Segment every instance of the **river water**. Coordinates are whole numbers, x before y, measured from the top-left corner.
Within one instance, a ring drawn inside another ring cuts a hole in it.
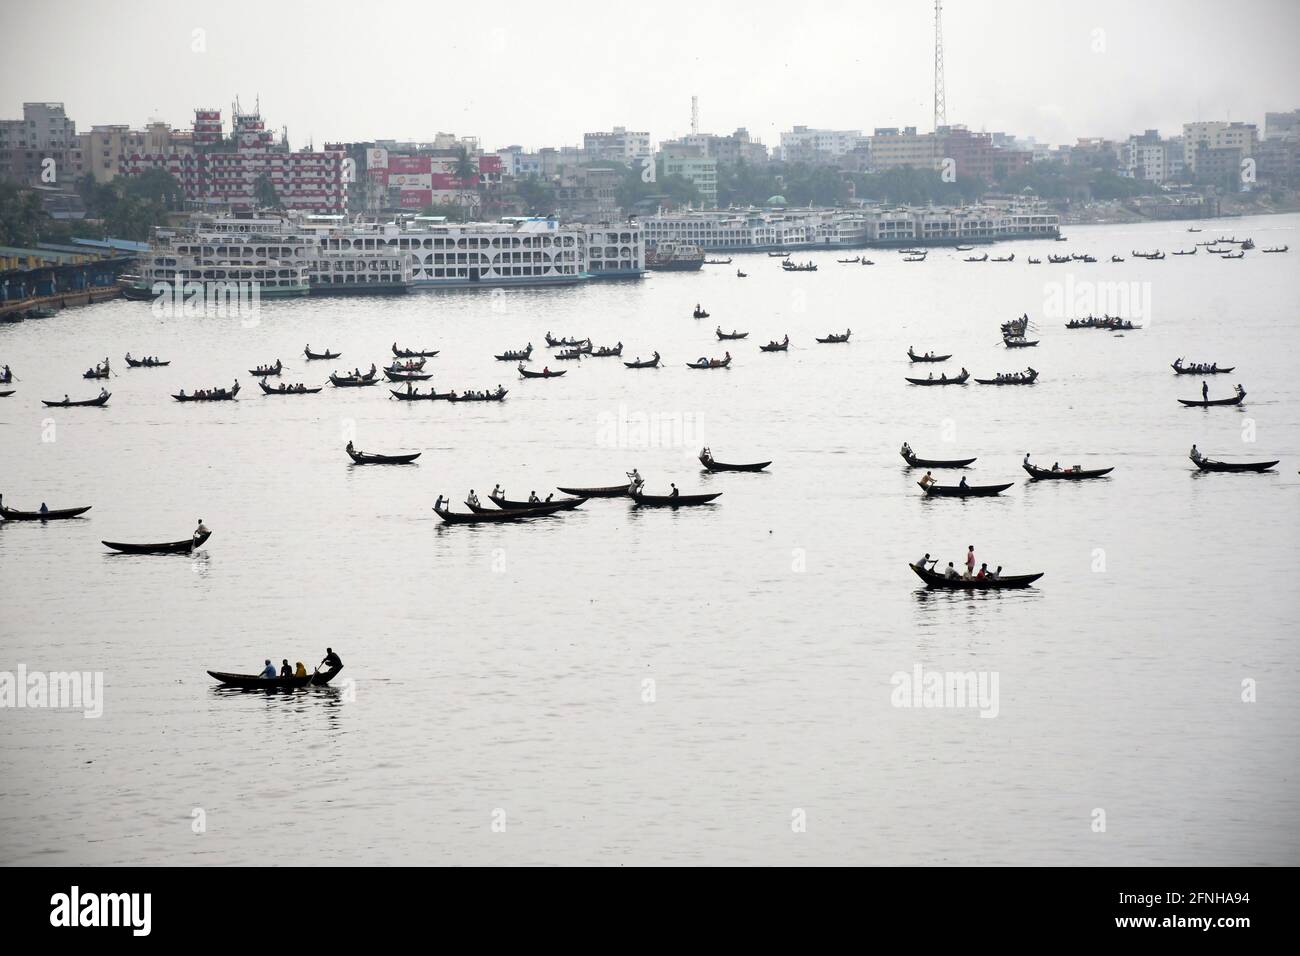
[[[909,264],[895,251],[868,251],[876,266],[838,265],[835,252],[797,253],[819,271],[787,274],[766,255],[738,255],[731,266],[564,289],[261,302],[254,317],[158,317],[147,303],[116,301],[0,328],[0,357],[21,379],[0,405],[0,488],[9,507],[94,505],[79,521],[0,525],[0,671],[102,673],[102,717],[60,708],[0,708],[0,862],[34,864],[444,863],[1299,864],[1297,565],[1300,537],[1299,216],[1212,222],[1198,235],[1175,223],[1066,228],[1069,241],[991,246],[1015,262],[971,264],[951,249]],[[723,491],[715,505],[671,513],[600,499],[559,518],[510,526],[442,526],[430,506],[502,483],[511,497],[618,481],[635,466],[654,490]],[[245,370],[282,358],[288,380],[320,385],[330,367],[382,365],[392,344],[442,350],[429,364],[437,390],[508,386],[504,404],[397,403],[384,387],[265,398]],[[546,331],[625,345],[625,360],[660,350],[666,367],[630,372],[616,359],[584,359],[559,380],[525,381],[492,353],[542,342]],[[972,595],[925,592],[906,564],[926,551],[959,564],[972,543],[979,561],[1046,575],[1029,591]],[[331,689],[285,695],[218,691],[205,669],[256,672],[265,657],[315,664],[332,645],[347,665]],[[924,457],[978,456],[970,483],[1016,482],[1000,498],[924,499],[897,452],[905,439]],[[945,353],[980,377],[1033,365],[1041,376],[1032,388],[906,386],[908,346]],[[105,409],[45,409],[37,400],[97,393],[80,371],[128,351],[171,359],[169,368],[118,371]],[[1128,254],[1232,234],[1293,251],[1223,262],[1205,252],[1146,263]],[[1209,380],[1213,398],[1241,382],[1250,394],[1241,408],[1183,409],[1201,380],[1169,371],[1176,356],[1238,368]],[[116,556],[99,542],[184,539],[200,516],[214,533],[198,556]],[[1144,328],[1123,335],[1063,329],[1065,311],[1119,302]],[[950,696],[931,707],[901,684],[971,672],[987,691],[979,707]],[[1116,467],[1104,481],[1027,483],[1019,461],[1029,451],[1038,463]],[[1193,441],[1211,457],[1283,460],[1272,474],[1197,474],[1185,456]],[[349,437],[368,452],[423,451],[413,467],[352,467],[342,449]],[[720,461],[773,460],[765,474],[701,474],[695,453],[707,443]],[[168,395],[240,379],[238,403],[182,406]],[[1040,347],[1004,350],[998,324],[1029,312]],[[731,347],[731,369],[695,372],[684,363]],[[338,363],[304,363],[303,344],[343,351]],[[1048,265],[1048,254],[1093,253],[1098,264]],[[715,325],[751,332],[746,342],[717,343]],[[790,334],[788,354],[761,354],[757,344]],[[851,327],[847,346],[813,342]]]

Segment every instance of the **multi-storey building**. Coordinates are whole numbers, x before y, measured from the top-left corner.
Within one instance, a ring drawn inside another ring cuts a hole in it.
[[[1238,122],[1208,121],[1183,124],[1184,161],[1186,169],[1198,175],[1216,175],[1211,171],[1204,170],[1198,163],[1198,156],[1202,155],[1218,169],[1222,162],[1221,155],[1213,152],[1217,150],[1235,150],[1238,161],[1252,156],[1258,141],[1257,125]]]
[[[864,138],[861,130],[845,130],[817,129],[797,125],[792,130],[781,133],[780,142],[781,158],[787,162],[801,162],[819,164],[836,164],[839,158],[857,146]]]
[[[661,146],[660,156],[665,176],[672,175],[680,176],[691,182],[699,192],[702,205],[709,209],[717,205],[718,161],[707,155],[707,150],[699,143]]]
[[[589,132],[584,134],[584,149],[592,162],[618,162],[632,165],[652,155],[649,132],[629,131],[625,128],[616,126],[611,132]]]
[[[936,168],[942,158],[938,139],[934,133],[918,133],[916,127],[901,128],[876,128],[869,140],[871,168],[877,172],[897,168],[912,167],[930,169]]]

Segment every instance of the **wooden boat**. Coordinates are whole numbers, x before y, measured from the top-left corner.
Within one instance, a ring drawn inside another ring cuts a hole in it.
[[[999,494],[1012,486],[1011,482],[995,485],[976,486],[968,485],[964,487],[959,485],[943,486],[932,484],[927,488],[919,481],[926,496],[935,497],[979,497],[994,496]]]
[[[390,393],[396,398],[403,401],[417,401],[450,400],[452,393],[438,393],[431,387],[429,393],[422,393],[413,389],[409,391],[390,390]]]
[[[507,510],[484,510],[467,513],[450,512],[448,505],[439,506],[435,505],[434,510],[443,521],[450,524],[466,524],[511,522],[536,517],[541,517],[555,514],[560,509],[548,508],[515,509]]]
[[[823,344],[833,344],[848,343],[851,333],[851,329],[842,334],[831,333],[823,338],[816,338],[817,342]]]
[[[909,456],[900,452],[900,454],[911,467],[937,468],[964,468],[977,461],[976,457],[964,459],[944,460],[936,460],[921,458],[914,454]]]
[[[639,492],[629,492],[629,495],[638,506],[649,507],[670,507],[674,508],[707,504],[720,496],[722,492],[700,494],[682,495],[649,495]]]
[[[396,358],[391,365],[386,367],[388,371],[399,372],[422,371],[427,363],[427,358],[420,358],[419,360],[409,359],[404,363],[400,363]],[[367,372],[365,377],[372,377]]]
[[[1191,250],[1175,250],[1172,254],[1176,256],[1180,256],[1195,255],[1198,249],[1194,248]]]
[[[223,389],[200,397],[194,394],[187,395],[180,393],[171,396],[176,400],[183,403],[192,402],[218,402],[235,400],[240,390],[240,386],[236,385],[230,390]]]
[[[1036,370],[1028,369],[1029,374],[1020,373],[1023,377],[1016,379],[974,379],[978,384],[989,385],[1029,385],[1035,382],[1039,374]]]
[[[85,506],[62,509],[50,509],[43,513],[39,511],[28,512],[5,507],[0,503],[0,518],[11,521],[40,521],[59,520],[75,518],[90,510],[92,506]]]
[[[977,579],[949,578],[932,570],[913,564],[908,564],[912,569],[926,584],[927,588],[951,590],[974,590],[979,591],[1027,588],[1043,576],[1042,572],[1028,575],[1005,575],[995,579]]]
[[[571,496],[583,498],[608,498],[628,496],[630,483],[626,481],[621,484],[612,486],[584,487],[573,487],[557,486],[557,490]]]
[[[249,374],[256,377],[278,376],[282,374],[283,365],[278,359],[275,365],[263,367],[257,369],[249,370]]]
[[[553,371],[545,369],[541,371],[531,371],[520,365],[518,369],[521,376],[525,378],[551,378],[563,376],[567,370]]]
[[[543,507],[553,508],[557,510],[570,510],[578,507],[588,499],[581,497],[571,497],[566,499],[535,502],[510,500],[494,495],[489,495],[489,499],[500,508],[506,510],[535,509]]]
[[[534,348],[530,344],[525,350],[509,351],[494,356],[497,360],[504,361],[529,361]]]
[[[593,357],[621,357],[624,346],[620,343],[614,347],[602,347],[588,353]]]
[[[1244,258],[1244,251],[1238,251],[1234,253],[1227,253],[1219,257],[1223,260],[1236,259],[1240,259]]]
[[[202,546],[211,536],[211,531],[206,531],[200,535],[195,536],[179,541],[149,544],[138,544],[104,541],[100,543],[111,549],[122,553],[143,554],[189,553],[197,547]]]
[[[106,405],[111,393],[88,400],[78,401],[63,400],[59,401],[50,401],[42,400],[42,404],[48,407],[89,407],[94,406],[101,407]]]
[[[249,690],[287,690],[311,687],[323,687],[329,684],[343,667],[337,667],[323,673],[319,672],[304,676],[265,678],[255,675],[238,674],[226,672],[208,671],[206,672],[223,686]]]
[[[694,309],[693,312],[693,318],[697,319],[701,319],[710,317],[710,313],[705,310],[701,309]]]
[[[126,357],[125,360],[129,368],[145,368],[164,367],[170,365],[170,361],[139,360]]]
[[[341,377],[330,373],[329,380],[335,388],[356,387],[363,387],[376,385],[379,381],[378,377],[363,376],[359,378],[352,376]]]
[[[704,264],[709,265],[728,265],[732,263],[733,259],[729,257],[725,259],[706,259]]]
[[[572,349],[556,353],[555,360],[580,360],[585,352],[580,349]]]
[[[922,262],[926,261],[926,256],[922,253],[921,255],[905,256],[902,261],[905,262]]]
[[[458,394],[454,392],[447,396],[446,400],[453,403],[468,402],[502,402],[508,393],[506,388],[498,388],[495,392],[471,393],[464,393]]]
[[[690,363],[686,363],[688,368],[701,369],[708,369],[725,368],[729,367],[732,359],[729,355],[728,357],[722,360],[714,359],[709,359],[702,362]]]
[[[420,457],[422,453],[416,453],[396,455],[371,454],[350,449],[344,449],[355,464],[410,464]]]
[[[1110,261],[1113,263],[1121,263],[1125,261],[1123,257],[1116,255],[1112,255]]]
[[[1009,255],[1004,257],[995,257],[990,261],[997,263],[1009,262],[1013,262],[1015,258],[1015,254],[1013,253]]]
[[[720,462],[700,454],[699,459],[704,468],[710,472],[760,472],[772,463],[770,461],[741,464],[732,464]]]
[[[768,257],[784,258],[788,258],[791,253],[790,252],[778,251],[774,252],[770,251],[767,253]]]
[[[1280,247],[1265,248],[1261,251],[1264,253],[1284,253],[1288,252],[1289,247],[1288,245],[1284,245]]]
[[[652,359],[642,361],[624,362],[623,364],[628,368],[632,369],[649,368],[653,368],[660,365],[660,358],[659,353],[655,352]]]
[[[977,257],[973,256],[967,257],[964,262],[979,263],[987,261],[989,257],[987,253]]]
[[[305,348],[304,353],[308,361],[319,360],[336,359],[341,357],[341,353],[331,352],[327,349],[324,353],[314,353]]]
[[[544,336],[548,346],[553,347],[572,347],[589,344],[590,340],[586,338],[581,339],[573,338],[565,338],[555,339],[548,333]]]
[[[439,350],[433,350],[421,351],[405,349],[399,349],[394,342],[392,350],[394,356],[398,358],[426,358],[433,357],[439,354]]]
[[[110,378],[111,370],[108,368],[99,369],[98,367],[94,370],[89,370],[83,373],[83,379],[93,380]]]
[[[1030,264],[1041,264],[1041,258],[1029,257],[1027,261]]]
[[[409,381],[424,381],[432,378],[432,373],[425,373],[417,371],[405,371],[399,372],[388,369],[384,369],[384,374],[389,380],[394,382]]]
[[[742,271],[738,270],[736,274],[737,277],[744,278],[748,277],[748,274]]]
[[[1278,464],[1278,460],[1254,462],[1244,462],[1234,463],[1217,461],[1203,457],[1195,458],[1188,456],[1202,472],[1253,472],[1260,473],[1271,469]]]
[[[790,272],[814,272],[818,271],[818,266],[810,262],[802,265],[798,265],[785,260],[782,264],[783,271]]]
[[[764,345],[760,345],[760,350],[766,352],[781,352],[788,351],[789,347],[789,343],[788,338],[780,342],[770,342]]]
[[[1099,469],[1079,469],[1057,470],[1039,468],[1030,464],[1022,464],[1022,466],[1033,479],[1046,480],[1082,480],[1100,478],[1105,476],[1114,470],[1113,466]]]
[[[11,390],[0,390],[0,397],[8,397],[14,394],[16,390],[9,389]]]
[[[1230,398],[1223,399],[1201,400],[1195,400],[1177,399],[1181,404],[1187,407],[1197,407],[1230,406],[1240,405],[1247,393],[1243,390],[1236,395]]]
[[[916,355],[909,346],[908,355],[911,362],[918,363],[936,363],[946,361],[952,358],[951,353],[942,355]]]
[[[1004,345],[1008,348],[1018,348],[1035,347],[1039,345],[1039,340],[1028,340],[1021,336],[1003,336]]]
[[[926,386],[962,384],[966,383],[970,376],[968,371],[963,370],[961,374],[953,378],[942,377],[933,379],[929,378],[923,379],[919,378],[905,377],[906,381],[915,385]]]
[[[473,514],[480,515],[486,514],[488,515],[497,514],[503,511],[528,512],[533,516],[542,516],[562,511],[572,510],[583,503],[583,499],[572,499],[567,501],[553,502],[546,502],[533,504],[523,503],[520,507],[508,508],[488,508],[466,501],[465,505]]]
[[[1203,367],[1198,370],[1191,368],[1187,368],[1171,362],[1171,367],[1178,375],[1207,375],[1229,373],[1234,371],[1236,367],[1221,367],[1207,368]]]
[[[282,389],[278,388],[272,388],[263,381],[259,381],[258,383],[264,393],[268,395],[292,395],[315,394],[322,391],[324,387],[318,387],[310,388],[304,387],[288,386]]]
[[[717,338],[720,340],[741,340],[747,338],[749,332],[739,332],[734,330],[730,333],[724,333],[719,327],[716,331]]]

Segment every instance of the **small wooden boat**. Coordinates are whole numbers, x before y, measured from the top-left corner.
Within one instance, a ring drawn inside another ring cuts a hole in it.
[[[709,265],[728,265],[732,263],[733,259],[729,257],[725,259],[706,259],[704,264]]]
[[[842,264],[858,264],[861,260],[861,256],[850,259],[837,259],[837,263]]]
[[[1260,473],[1271,469],[1278,464],[1278,460],[1254,462],[1244,462],[1234,463],[1218,461],[1202,457],[1197,458],[1188,456],[1202,472],[1253,472]]]
[[[978,384],[987,385],[1029,385],[1035,382],[1039,373],[1031,368],[1025,373],[1015,373],[1022,377],[1014,378],[974,379]]]
[[[835,344],[846,343],[850,340],[851,330],[847,330],[842,334],[831,333],[823,338],[816,338],[817,342],[823,344]]]
[[[749,332],[739,332],[734,330],[730,333],[724,333],[719,327],[716,331],[717,338],[720,340],[741,340],[747,338]]]
[[[579,339],[570,337],[555,339],[548,333],[544,336],[548,346],[553,347],[575,347],[589,344],[590,340],[586,338]]]
[[[1021,336],[1003,336],[1004,345],[1008,348],[1018,348],[1035,347],[1039,345],[1039,340],[1028,340]]]
[[[686,363],[688,368],[699,369],[707,369],[728,368],[732,360],[729,356],[724,359],[706,359],[702,361],[693,363]]]
[[[503,387],[491,392],[468,392],[458,394],[454,392],[447,396],[446,400],[453,403],[472,402],[502,402],[509,391]]]
[[[696,308],[698,309],[693,310],[693,318],[697,319],[701,319],[710,317],[710,313],[705,310]]]
[[[1191,250],[1175,250],[1172,254],[1176,256],[1180,256],[1195,255],[1198,249],[1194,248]]]
[[[517,362],[529,360],[533,351],[533,348],[530,343],[526,349],[522,350],[508,351],[495,355],[495,359],[502,361],[513,361]]]
[[[908,355],[909,359],[914,363],[935,363],[947,361],[952,357],[951,353],[940,355],[916,355],[909,346]]]
[[[1013,483],[980,486],[966,485],[943,486],[936,484],[932,484],[927,488],[922,482],[918,482],[927,496],[934,497],[984,497],[997,495],[1011,487]]]
[[[585,352],[580,349],[571,349],[556,353],[555,359],[560,360],[580,360]]]
[[[321,360],[336,359],[341,357],[341,353],[335,352],[331,352],[327,349],[325,352],[317,354],[310,351],[309,348],[305,348],[304,352],[306,359],[310,361],[317,360]]]
[[[303,386],[286,386],[278,388],[273,388],[263,381],[257,382],[264,394],[271,395],[293,395],[316,394],[322,391],[324,387],[318,387],[310,388]]]
[[[952,378],[943,377],[937,378],[919,378],[905,377],[906,382],[916,385],[925,386],[948,385],[961,385],[966,383],[970,376],[969,371],[963,370],[961,374]]]
[[[101,407],[106,405],[111,393],[88,400],[76,401],[65,400],[59,401],[50,401],[42,400],[42,404],[48,407],[90,407],[94,406]]]
[[[748,274],[742,271],[738,270],[736,274],[738,278],[744,278],[748,277]]]
[[[964,262],[979,263],[987,261],[989,257],[987,253],[977,257],[973,256],[967,257]]]
[[[1184,367],[1176,363],[1171,363],[1171,367],[1178,375],[1207,375],[1229,373],[1235,371],[1235,366],[1231,367],[1219,367],[1215,366],[1211,367],[1202,366],[1198,367]]]
[[[112,371],[108,368],[101,368],[97,367],[96,369],[87,371],[83,373],[83,379],[93,380],[100,379],[106,379],[110,377]]]
[[[183,403],[194,402],[221,402],[235,400],[240,390],[240,386],[236,385],[230,390],[222,389],[211,391],[203,395],[179,393],[171,396],[176,400]]]
[[[982,579],[965,579],[960,577],[950,578],[931,570],[911,563],[910,568],[926,583],[927,588],[951,590],[995,590],[1027,588],[1043,576],[1042,572],[1028,575],[1006,575],[993,579],[986,577]]]
[[[389,369],[384,369],[384,374],[389,380],[394,382],[409,381],[424,381],[432,378],[432,373],[425,373],[417,371],[402,371],[400,372]]]
[[[0,397],[8,397],[14,394],[16,390],[9,389],[11,390],[0,390]]]
[[[770,251],[767,253],[768,257],[781,258],[788,258],[791,253],[782,251]]]
[[[43,513],[39,511],[24,511],[8,508],[0,504],[0,518],[11,521],[44,521],[70,519],[77,517],[90,510],[92,506],[85,506],[62,509],[50,509]]]
[[[1027,463],[1021,465],[1033,479],[1042,480],[1084,480],[1104,477],[1114,470],[1113,466],[1099,469],[1082,469],[1076,468],[1063,470],[1043,469]]]
[[[133,359],[128,356],[125,360],[129,368],[147,368],[164,367],[170,365],[170,361],[157,361],[149,359]]]
[[[323,673],[319,672],[303,676],[264,678],[257,675],[236,674],[227,672],[208,671],[206,672],[223,686],[249,690],[289,690],[313,687],[323,687],[329,684],[343,667],[337,667]]]
[[[522,509],[496,510],[488,510],[482,509],[468,513],[450,512],[449,505],[435,506],[433,510],[446,523],[455,524],[497,523],[518,521],[530,518],[549,516],[566,509],[557,507],[538,507]]]
[[[344,449],[355,464],[410,464],[420,457],[422,453],[416,453],[396,455],[388,455],[367,453],[361,452],[349,447]]]
[[[572,497],[556,501],[552,500],[535,502],[510,500],[494,495],[489,495],[489,499],[500,508],[506,510],[535,509],[544,507],[559,510],[570,510],[578,507],[588,499],[581,497]]]
[[[1226,253],[1219,257],[1223,260],[1236,259],[1240,259],[1244,258],[1244,251],[1238,251],[1234,253]]]
[[[1015,254],[1013,253],[1004,257],[995,257],[990,261],[997,263],[1013,262],[1015,258]]]
[[[1121,263],[1125,261],[1123,257],[1116,255],[1112,255],[1110,261],[1113,263]]]
[[[409,359],[404,363],[394,359],[391,365],[387,366],[387,370],[395,372],[422,371],[427,363],[427,358],[419,358],[419,360]],[[365,377],[372,377],[368,372]]]
[[[284,367],[278,358],[275,366],[265,366],[255,369],[249,370],[249,374],[256,377],[280,376]]]
[[[1246,396],[1246,392],[1242,389],[1238,394],[1230,398],[1205,400],[1195,400],[1177,399],[1181,404],[1187,407],[1197,407],[1230,406],[1240,405]]]
[[[567,495],[583,498],[605,498],[624,497],[629,495],[630,483],[626,481],[621,484],[612,486],[584,487],[573,487],[557,486],[557,490]]]
[[[1041,264],[1042,259],[1034,257],[1029,257],[1027,261],[1030,264]]]
[[[1264,253],[1284,253],[1288,252],[1289,247],[1288,245],[1284,245],[1280,247],[1265,248],[1261,250]]]
[[[704,468],[710,472],[760,472],[772,463],[770,461],[741,464],[734,464],[719,462],[702,454],[699,459]]]
[[[525,378],[551,378],[563,376],[567,370],[553,371],[546,369],[539,371],[531,371],[520,365],[518,368],[520,375]]]
[[[211,531],[206,531],[201,534],[179,541],[149,544],[137,544],[105,541],[100,542],[110,549],[123,553],[142,554],[189,553],[201,546],[211,537]]]
[[[655,352],[652,359],[642,361],[624,362],[623,364],[629,369],[652,368],[659,366],[661,361],[659,353]]]
[[[950,460],[936,460],[921,458],[913,454],[909,456],[900,451],[900,454],[911,467],[937,468],[964,468],[977,461],[976,457]]]
[[[392,349],[393,355],[398,358],[426,358],[433,357],[439,354],[439,350],[428,350],[424,351],[405,349],[399,349],[394,342]]]
[[[788,337],[781,342],[772,341],[764,345],[760,345],[760,350],[766,352],[781,352],[788,351],[789,347],[789,342]]]
[[[390,389],[390,393],[396,398],[403,401],[421,401],[450,400],[452,393],[438,393],[431,387],[429,393],[423,393],[413,389],[402,391]]]
[[[926,261],[926,254],[920,254],[922,255],[905,256],[902,261],[905,262],[922,262]]]
[[[722,492],[684,495],[648,495],[638,491],[633,491],[628,494],[638,506],[649,507],[679,507],[696,506],[706,504],[721,496]]]
[[[562,511],[572,510],[584,502],[581,498],[556,502],[541,502],[533,504],[526,503],[519,507],[509,508],[489,508],[466,501],[465,505],[475,515],[492,514],[497,514],[502,511],[529,512],[534,516],[542,516]]]
[[[364,387],[376,385],[380,381],[377,377],[369,376],[363,376],[359,378],[354,376],[337,376],[331,373],[328,379],[335,388]]]

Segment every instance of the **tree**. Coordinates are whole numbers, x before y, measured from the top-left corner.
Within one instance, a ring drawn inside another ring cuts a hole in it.
[[[529,215],[541,215],[548,216],[554,213],[556,206],[556,195],[554,185],[542,179],[535,174],[530,174],[516,181],[515,188],[518,195]]]
[[[278,210],[283,208],[283,204],[275,187],[268,175],[262,173],[256,180],[254,186],[254,196],[255,202],[258,207]]]

